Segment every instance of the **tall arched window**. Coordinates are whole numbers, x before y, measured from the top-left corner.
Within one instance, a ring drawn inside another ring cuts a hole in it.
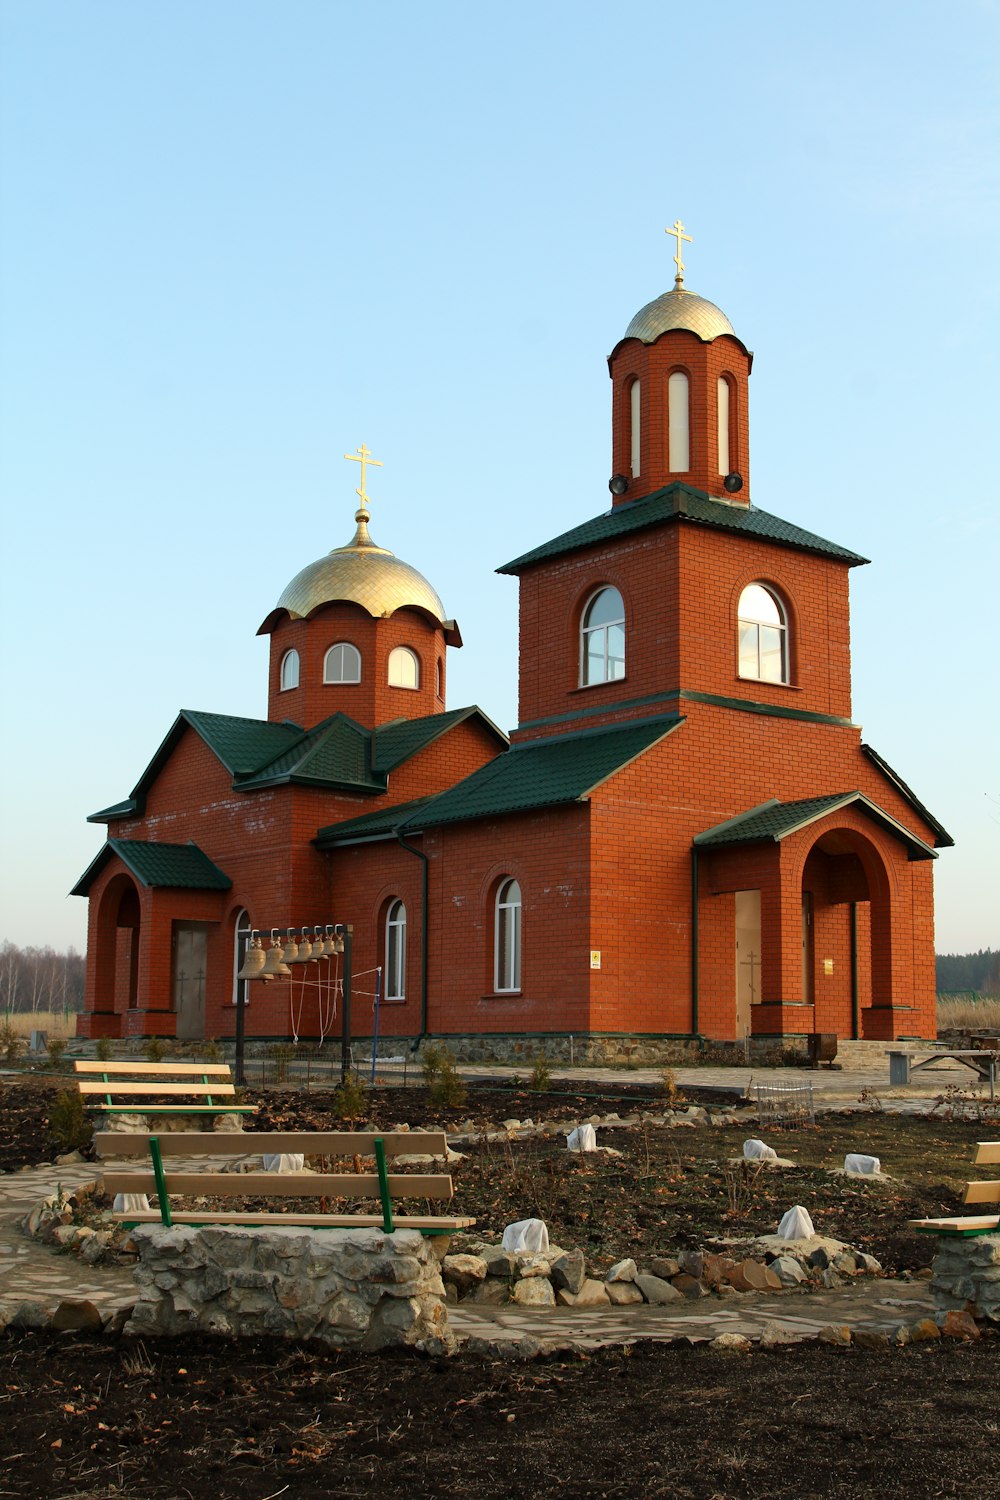
[[[632,478],[640,477],[640,444],[641,432],[640,381],[636,378],[632,383],[630,390],[630,462]]]
[[[738,606],[738,655],[740,676],[767,682],[787,683],[789,679],[787,631],[785,613],[777,596],[762,584],[754,583],[743,589]]]
[[[623,600],[617,588],[605,587],[593,596],[584,611],[581,627],[581,685],[595,684],[622,679],[625,674],[625,621]]]
[[[388,907],[385,928],[385,941],[384,998],[388,1001],[403,1001],[406,997],[406,909],[402,900],[394,899]]]
[[[443,662],[439,657],[436,662],[436,696],[443,699]]]
[[[419,659],[411,649],[406,647],[396,647],[390,652],[388,660],[388,684],[394,686],[415,689],[419,687],[420,679]]]
[[[359,683],[361,679],[361,656],[357,648],[349,643],[340,642],[331,646],[325,654],[323,683]]]
[[[731,467],[730,458],[730,405],[731,387],[727,377],[723,376],[718,378],[717,387],[718,460],[718,473],[723,476],[728,475]]]
[[[668,432],[669,454],[668,468],[670,472],[687,472],[690,468],[689,407],[689,378],[684,372],[676,371],[668,377]]]
[[[520,886],[515,879],[504,879],[497,890],[495,917],[495,942],[494,949],[495,961],[494,984],[496,992],[520,991],[521,986],[522,900]]]
[[[244,1005],[250,1001],[250,980],[239,980],[237,976],[243,964],[252,934],[249,914],[243,908],[236,917],[234,936],[234,956],[232,1001],[235,1006],[239,1002],[239,991],[242,987]]]
[[[280,687],[281,691],[297,688],[299,684],[299,655],[296,649],[290,649],[284,655],[281,661],[280,672]]]

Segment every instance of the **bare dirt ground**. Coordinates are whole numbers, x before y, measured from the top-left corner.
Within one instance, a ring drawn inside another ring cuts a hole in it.
[[[799,1500],[1000,1494],[1000,1337],[988,1333],[977,1344],[934,1343],[887,1351],[805,1345],[736,1356],[680,1345],[651,1344],[519,1363],[470,1357],[363,1356],[281,1344],[197,1340],[145,1341],[9,1332],[0,1335],[0,1496],[84,1500],[115,1496],[160,1500],[383,1495],[417,1500],[449,1494],[508,1500],[539,1496]],[[774,1171],[751,1178],[727,1165],[756,1127],[599,1132],[621,1157],[570,1157],[563,1139],[473,1147],[454,1169],[457,1211],[474,1213],[489,1233],[530,1212],[546,1219],[554,1241],[583,1248],[596,1270],[627,1253],[639,1260],[724,1236],[771,1230],[791,1197],[807,1206],[818,1229],[863,1247],[899,1273],[925,1265],[935,1242],[905,1231],[909,1216],[954,1209],[971,1160],[970,1144],[997,1129],[970,1122],[868,1114],[821,1116],[817,1127],[768,1134],[768,1142],[800,1164],[793,1177]],[[631,1112],[643,1098],[639,1090],[613,1088],[600,1100],[563,1090],[515,1093],[473,1088],[461,1109],[435,1113],[421,1089],[382,1092],[370,1102],[374,1125],[452,1123],[470,1117],[486,1125],[507,1117],[575,1120],[592,1113]],[[0,1086],[0,1167],[51,1159],[44,1128],[52,1088],[45,1079]],[[337,1126],[330,1095],[267,1091],[253,1123],[256,1129]],[[896,1183],[863,1187],[827,1174],[851,1148],[879,1155]]]

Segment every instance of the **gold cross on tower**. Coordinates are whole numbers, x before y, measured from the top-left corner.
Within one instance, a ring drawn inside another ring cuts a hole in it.
[[[679,287],[683,282],[683,273],[685,268],[682,259],[682,240],[692,244],[692,237],[684,232],[684,226],[678,218],[672,228],[667,228],[664,233],[675,237],[677,244],[677,252],[673,258],[678,269],[675,282]]]
[[[370,457],[370,451],[363,442],[355,454],[343,455],[346,460],[359,462],[361,466],[361,483],[356,492],[360,499],[362,507],[367,511],[369,502],[365,487],[367,466],[383,467],[382,461],[376,461]]]

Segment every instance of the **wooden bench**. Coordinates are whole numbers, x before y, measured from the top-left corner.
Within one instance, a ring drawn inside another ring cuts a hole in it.
[[[110,1132],[96,1134],[95,1143],[101,1155],[139,1156],[148,1153],[152,1165],[141,1169],[110,1169],[103,1176],[105,1193],[156,1194],[158,1209],[122,1214],[123,1224],[154,1223],[192,1225],[226,1225],[331,1228],[381,1227],[388,1234],[396,1228],[416,1229],[425,1234],[449,1234],[475,1224],[475,1218],[394,1214],[393,1199],[406,1197],[448,1201],[453,1195],[452,1178],[446,1173],[388,1172],[387,1158],[411,1154],[447,1158],[447,1141],[444,1131],[336,1132],[169,1133],[163,1136]],[[382,1207],[378,1214],[340,1213],[174,1211],[169,1200],[178,1194],[232,1199],[251,1197],[377,1199]],[[164,1167],[164,1157],[243,1157],[257,1153],[353,1159],[353,1171],[334,1172],[292,1172],[192,1170],[189,1162],[178,1163],[176,1171]],[[374,1157],[375,1172],[361,1171],[361,1157]]]
[[[86,1103],[107,1115],[131,1113],[153,1115],[213,1116],[255,1113],[256,1106],[238,1104],[235,1100],[236,1091],[228,1064],[190,1063],[148,1063],[129,1060],[111,1061],[74,1060],[79,1090]]]
[[[909,1221],[912,1227],[922,1232],[951,1235],[970,1235],[1000,1233],[1000,1207],[997,1213],[978,1216],[961,1216],[949,1218],[915,1220]],[[1000,1204],[1000,1179],[971,1181],[966,1184],[962,1200],[964,1204]],[[975,1165],[1000,1165],[1000,1142],[979,1142],[974,1160]]]
[[[989,1081],[991,1094],[993,1099],[1000,1061],[1000,1053],[993,1050],[950,1049],[945,1046],[917,1060],[917,1053],[891,1049],[887,1053],[890,1064],[890,1086],[909,1085],[913,1073],[947,1060],[954,1060],[973,1070],[982,1081]]]

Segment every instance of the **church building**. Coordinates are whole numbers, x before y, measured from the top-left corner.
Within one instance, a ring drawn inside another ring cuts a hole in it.
[[[498,568],[520,582],[519,722],[508,738],[478,707],[447,707],[447,652],[463,642],[431,582],[370,537],[367,485],[374,460],[362,444],[355,535],[293,577],[258,630],[271,638],[266,720],[182,710],[128,796],[90,817],[107,825],[107,841],[73,890],[90,901],[84,1036],[232,1038],[241,995],[247,1041],[339,1035],[335,923],[350,926],[355,990],[352,1033],[360,1043],[377,1033],[394,1050],[434,1039],[466,1057],[506,1056],[513,1038],[558,1057],[636,1053],[679,1040],[801,1039],[817,1032],[881,1041],[936,1035],[932,865],[951,838],[851,720],[849,572],[867,559],[751,503],[748,396],[752,356],[722,310],[684,286],[679,222],[676,284],[634,315],[608,358],[612,390],[611,506]],[[271,983],[242,977],[264,965],[278,974]]]

